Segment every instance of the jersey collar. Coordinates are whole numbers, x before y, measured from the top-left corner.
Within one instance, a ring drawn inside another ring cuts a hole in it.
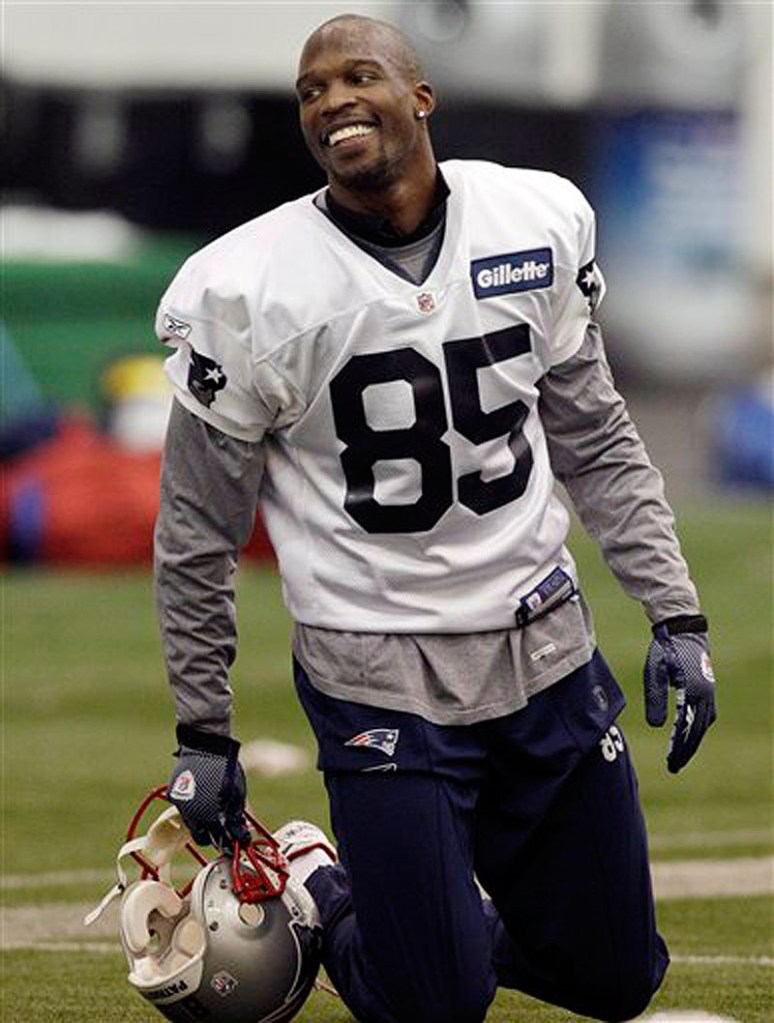
[[[334,223],[345,233],[385,247],[398,247],[416,242],[430,234],[445,218],[448,198],[450,190],[441,170],[437,168],[435,191],[432,208],[414,232],[408,235],[398,233],[387,218],[354,212],[344,207],[333,198],[328,188],[325,193],[325,212]]]

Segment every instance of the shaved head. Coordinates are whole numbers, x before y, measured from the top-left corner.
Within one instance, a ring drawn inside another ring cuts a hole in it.
[[[327,21],[317,28],[308,38],[301,55],[301,64],[309,54],[333,41],[339,32],[346,32],[352,40],[359,42],[367,49],[372,49],[376,46],[381,57],[388,61],[412,83],[420,80],[423,76],[417,55],[409,39],[398,29],[389,23],[366,16],[351,14],[342,14]]]
[[[309,36],[300,57],[296,84],[301,128],[309,150],[326,173],[332,197],[343,207],[390,217],[403,233],[410,233],[422,219],[433,200],[436,177],[436,166],[427,121],[436,106],[432,86],[423,79],[416,53],[406,36],[392,25],[366,16],[343,14],[325,22]]]

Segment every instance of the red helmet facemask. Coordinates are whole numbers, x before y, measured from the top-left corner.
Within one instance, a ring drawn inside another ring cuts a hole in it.
[[[284,892],[289,874],[287,861],[280,851],[278,844],[266,827],[246,810],[245,815],[251,834],[251,844],[245,847],[236,842],[228,859],[231,873],[232,890],[241,903],[255,904],[280,896]],[[167,786],[159,786],[148,794],[139,806],[130,823],[127,832],[127,844],[134,843],[142,829],[143,821],[150,808],[158,801],[167,802]],[[129,853],[141,869],[141,880],[152,879],[157,881],[162,880],[159,865],[153,862],[146,851],[130,848]],[[197,870],[211,862],[191,839],[182,843],[197,865]],[[195,875],[179,887],[174,888],[181,898],[189,894],[195,879]]]

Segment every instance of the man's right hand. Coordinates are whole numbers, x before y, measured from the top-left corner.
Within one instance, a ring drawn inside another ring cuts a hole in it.
[[[229,737],[201,731],[191,726],[179,724],[176,731],[179,747],[176,753],[177,761],[171,775],[167,789],[167,798],[179,811],[195,842],[200,845],[214,844],[221,852],[230,853],[235,840],[245,847],[251,841],[244,814],[246,794],[245,776],[238,760],[239,742]]]

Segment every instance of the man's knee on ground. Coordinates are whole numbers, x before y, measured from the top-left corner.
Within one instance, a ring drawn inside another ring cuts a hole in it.
[[[410,992],[404,988],[391,1000],[398,1018],[413,1023],[421,1019],[421,1023],[483,1023],[495,994],[495,988],[479,978],[470,978],[468,983],[455,982],[455,978],[450,976],[447,983],[435,990],[425,987],[422,991]]]
[[[606,1023],[628,1023],[641,1015],[651,1002],[654,992],[642,993],[629,993],[609,1001],[596,1018]]]
[[[625,978],[609,978],[609,984],[600,983],[596,990],[586,992],[582,1000],[583,1004],[569,1006],[574,1011],[605,1023],[627,1023],[642,1014],[652,999],[658,987],[658,983],[654,983],[650,974],[643,973],[636,976],[631,975]]]

